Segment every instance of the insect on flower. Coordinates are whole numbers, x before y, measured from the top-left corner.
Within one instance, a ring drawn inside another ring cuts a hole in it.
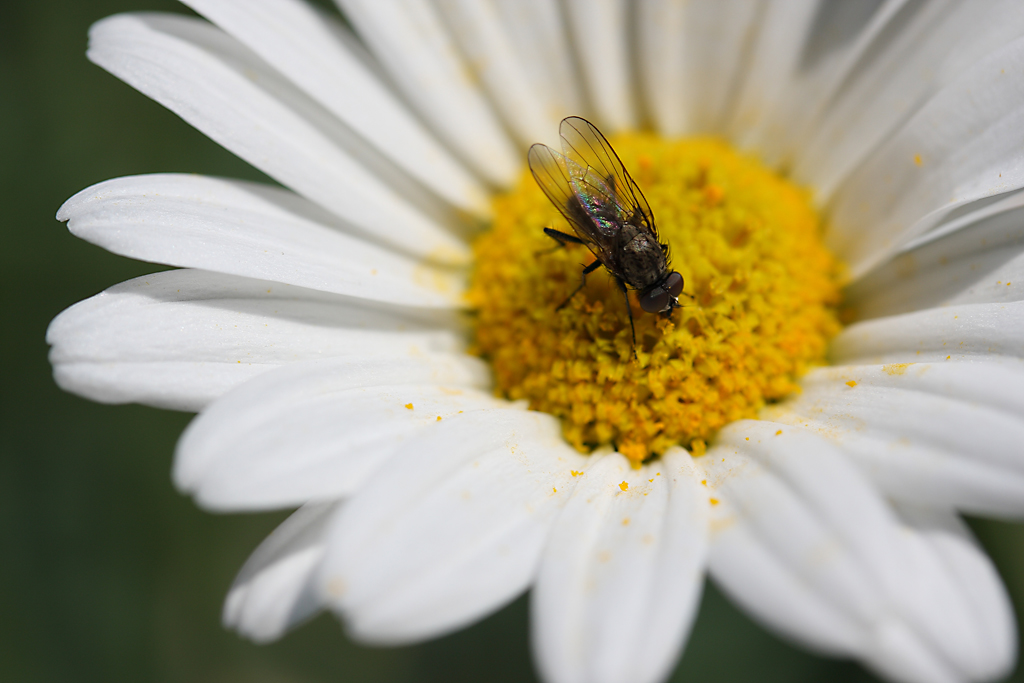
[[[528,156],[529,165],[536,182],[573,228],[575,236],[550,228],[544,228],[545,233],[562,244],[584,244],[597,259],[583,269],[580,284],[558,308],[564,307],[585,285],[587,275],[603,265],[615,279],[627,300],[635,358],[636,337],[632,313],[628,299],[628,288],[637,290],[639,303],[643,311],[667,315],[679,305],[678,298],[683,292],[684,279],[678,272],[669,269],[668,245],[659,240],[650,206],[604,135],[591,123],[580,117],[567,117],[560,124],[563,154],[543,144],[532,144]]]

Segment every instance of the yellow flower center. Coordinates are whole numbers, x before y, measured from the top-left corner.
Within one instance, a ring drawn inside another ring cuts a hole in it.
[[[820,241],[821,225],[807,192],[714,139],[665,140],[649,133],[614,136],[610,141],[651,205],[660,237],[670,245],[671,267],[684,276],[686,294],[669,317],[644,313],[630,292],[636,331],[636,361],[625,299],[611,275],[602,267],[587,277],[586,285],[562,310],[555,310],[580,282],[581,269],[595,258],[582,244],[561,247],[541,230],[544,226],[574,233],[526,171],[514,191],[496,198],[494,228],[475,242],[476,265],[468,295],[477,316],[473,351],[492,364],[498,394],[561,418],[565,438],[582,452],[610,443],[636,465],[678,443],[701,455],[710,436],[731,421],[755,416],[765,402],[779,400],[797,389],[796,379],[812,365],[822,363],[829,338],[839,330],[835,308],[839,300],[837,263]]]

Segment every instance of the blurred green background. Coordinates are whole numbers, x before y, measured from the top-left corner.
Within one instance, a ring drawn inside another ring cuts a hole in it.
[[[0,233],[0,295],[7,320],[0,334],[3,373],[0,428],[0,681],[130,681],[311,683],[325,681],[533,681],[527,638],[528,612],[524,599],[462,633],[414,647],[387,649],[364,648],[347,640],[333,616],[321,616],[271,646],[256,646],[220,628],[221,601],[235,573],[251,551],[286,514],[216,516],[202,512],[173,489],[169,475],[175,440],[191,416],[136,406],[102,406],[59,391],[51,380],[44,335],[48,322],[64,308],[115,283],[159,268],[117,257],[71,237],[53,215],[64,200],[89,185],[114,176],[161,171],[192,172],[256,179],[263,177],[168,112],[85,60],[88,25],[111,13],[128,10],[188,11],[168,0],[3,0],[0,4]],[[855,664],[817,658],[784,644],[754,625],[709,587],[685,656],[673,678],[678,681],[874,681]],[[978,535],[996,561],[1019,608],[1024,606],[1024,526],[974,521]]]

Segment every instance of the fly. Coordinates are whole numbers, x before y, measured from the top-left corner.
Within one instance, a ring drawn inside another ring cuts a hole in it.
[[[556,310],[563,308],[585,285],[587,275],[603,265],[615,279],[626,299],[633,340],[633,353],[636,358],[636,339],[632,313],[628,299],[628,289],[637,290],[639,303],[644,312],[668,315],[676,307],[684,286],[683,276],[669,268],[668,245],[660,241],[650,206],[604,135],[591,123],[580,117],[567,117],[560,124],[562,154],[540,143],[532,145],[527,156],[531,172],[540,187],[573,228],[575,235],[544,227],[545,233],[562,244],[584,244],[597,259],[583,269],[580,284]]]

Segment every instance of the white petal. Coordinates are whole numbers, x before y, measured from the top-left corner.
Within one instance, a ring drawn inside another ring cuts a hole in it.
[[[496,408],[510,405],[478,389],[488,383],[486,370],[478,360],[465,356],[423,353],[409,356],[347,357],[296,363],[261,376],[227,394],[197,417],[179,440],[173,476],[178,487],[193,494],[204,507],[220,509],[264,509],[293,506],[309,500],[333,499],[350,494],[387,460],[430,432],[424,429],[461,412],[487,407]]]
[[[991,360],[967,363],[923,363],[889,366],[846,366],[815,370],[802,380],[803,393],[764,414],[772,419],[817,430],[856,462],[885,493],[898,500],[955,507],[973,513],[1020,517],[1024,514],[1024,460],[1020,456],[1020,444],[1024,437],[1024,362]]]
[[[913,239],[900,249],[899,253],[906,253],[937,240],[943,239],[962,230],[967,230],[977,227],[979,223],[984,223],[991,217],[1020,208],[1024,202],[1024,189],[1018,189],[1009,192],[986,197],[964,205],[950,212],[936,227],[920,236]]]
[[[692,2],[687,4],[684,24],[685,32],[681,39],[684,43],[687,85],[682,94],[683,99],[675,105],[688,108],[690,125],[687,132],[705,134],[709,133],[722,134],[729,114],[732,97],[741,85],[749,63],[750,53],[749,45],[756,34],[763,4],[757,0],[735,0],[729,3],[713,2]]]
[[[956,580],[974,614],[974,623],[981,634],[981,640],[986,646],[972,677],[978,680],[997,680],[1008,674],[1016,662],[1018,641],[1012,604],[997,570],[974,538],[970,530],[958,516],[947,511],[916,507],[901,506],[896,508],[905,524],[918,533],[912,536],[920,546],[917,551],[923,553],[931,552],[938,556]]]
[[[732,110],[731,100],[742,83],[751,52],[749,45],[756,37],[762,4],[754,0],[733,0],[727,3],[703,2],[680,2],[676,0],[643,0],[637,4],[636,24],[636,48],[644,100],[658,130],[663,136],[675,137],[687,134],[724,133]]]
[[[855,617],[836,607],[823,592],[818,591],[776,556],[769,547],[727,501],[716,499],[711,520],[712,539],[709,560],[709,575],[712,580],[753,618],[770,630],[815,652],[835,656],[849,656],[858,651],[863,638],[861,626]],[[711,449],[710,453],[715,456],[719,452]]]
[[[516,53],[533,86],[541,91],[550,110],[548,116],[559,121],[569,115],[586,114],[580,79],[574,64],[567,32],[558,0],[494,0],[503,25],[515,47]]]
[[[526,146],[539,141],[556,144],[559,118],[554,115],[553,109],[544,100],[543,93],[526,72],[514,47],[502,24],[502,18],[494,4],[477,0],[438,0],[436,6],[444,16],[455,40],[461,47],[469,64],[486,88],[505,123],[516,135],[520,143]]]
[[[907,400],[915,400],[909,393],[928,395],[963,402],[963,410],[971,410],[970,406],[982,407],[1024,420],[1024,374],[1024,363],[1018,359],[986,358],[964,363],[920,363],[877,365],[837,366],[814,369],[800,381],[804,390],[801,394],[825,399],[846,400],[858,404],[870,404],[874,399],[875,389],[908,391]],[[869,387],[868,396],[858,396],[857,387]],[[847,384],[850,380],[854,380],[854,387]]]
[[[401,0],[394,2],[380,2],[376,0],[336,0],[339,5],[404,95],[446,143],[487,180],[499,186],[509,186],[515,182],[521,159],[479,88],[471,71],[463,61],[434,8],[425,0]]]
[[[186,4],[218,25],[258,55],[387,156],[389,160],[458,208],[486,218],[490,212],[488,198],[482,185],[457,162],[408,111],[362,60],[356,40],[339,22],[300,0],[184,0]]]
[[[206,22],[180,16],[155,14],[113,16],[92,25],[88,58],[171,110],[229,150],[287,186],[328,209],[370,237],[414,254],[450,262],[465,262],[469,255],[467,247],[390,186],[363,166],[368,157],[355,153],[366,144],[322,107],[292,85],[238,42]]]
[[[832,103],[801,145],[794,170],[795,178],[816,187],[820,201],[826,202],[840,184],[862,161],[937,92],[982,58],[1024,33],[1024,8],[1015,0],[979,3],[943,0],[924,3],[909,3],[862,53],[863,57],[849,73]]]
[[[687,79],[687,41],[683,39],[688,19],[689,4],[666,0],[641,0],[637,5],[637,24],[639,67],[646,104],[661,135],[667,137],[681,136],[688,129],[690,109],[683,104],[691,93]]]
[[[976,451],[979,461],[997,466],[1012,467],[1024,475],[1024,458],[1019,457],[1024,439],[1024,419],[1010,412],[980,404],[914,390],[912,384],[905,390],[888,387],[873,387],[868,383],[851,388],[836,382],[829,386],[818,386],[805,400],[802,396],[795,403],[795,407],[821,419],[828,415],[827,424],[848,428],[859,428],[867,434],[893,434],[895,438],[904,438],[953,450]],[[929,373],[929,367],[914,364],[905,371],[911,373]],[[950,379],[956,379],[955,373],[948,373]],[[981,380],[979,389],[989,382]]]
[[[99,362],[73,361],[64,363],[54,363],[54,380],[60,388],[93,401],[110,404],[137,403],[170,410],[197,412],[234,386],[254,377],[275,366],[244,364],[238,361],[237,365],[182,361],[133,362],[129,361]]]
[[[957,220],[923,236],[916,247],[906,249],[847,288],[844,303],[854,309],[860,319],[871,318],[954,304],[1016,301],[1024,299],[1024,192],[1018,192],[985,207],[974,210],[961,221]],[[940,229],[944,235],[934,235]]]
[[[756,149],[769,164],[777,164],[783,153],[775,144],[784,139],[787,127],[792,122],[772,116],[786,104],[783,97],[798,69],[808,35],[820,3],[816,0],[790,0],[782,3],[766,3],[762,14],[749,65],[735,103],[731,108],[729,128],[730,137],[737,146]]]
[[[976,200],[1020,188],[1024,181],[1024,168],[1019,150],[1024,143],[1024,78],[1024,38],[1019,39],[979,62],[942,90],[915,114],[886,144],[866,159],[838,190],[832,204],[826,243],[849,264],[854,277],[864,273],[911,239],[932,228],[953,209]]]
[[[57,383],[64,389],[104,403],[138,402],[165,408],[196,411],[234,387],[267,370],[296,361],[343,355],[401,357],[430,351],[453,352],[462,350],[462,336],[454,322],[441,317],[418,319],[394,310],[368,308],[351,299],[276,283],[192,270],[181,270],[150,274],[115,286],[62,312],[51,324],[46,334]]]
[[[608,454],[587,470],[551,532],[532,597],[534,648],[543,677],[554,683],[624,681],[640,683],[664,680],[681,651],[698,605],[705,561],[708,508],[706,491],[698,482],[704,477],[680,448],[660,462],[635,470],[621,454]]]
[[[814,131],[822,112],[849,78],[852,71],[870,50],[876,50],[879,37],[887,30],[891,30],[894,19],[913,12],[903,10],[912,4],[907,0],[885,0],[878,2],[819,2],[808,36],[798,42],[801,52],[798,62],[793,64],[788,79],[775,94],[771,109],[766,112],[752,111],[758,132],[747,143],[757,149],[761,157],[778,165],[792,165],[793,157],[806,145],[808,136]]]
[[[588,91],[595,107],[599,124],[606,134],[635,129],[639,122],[631,65],[630,44],[628,33],[630,4],[625,0],[567,0],[565,4],[570,29]]]
[[[974,680],[985,676],[1001,656],[1001,648],[985,642],[992,625],[973,603],[973,589],[966,588],[957,572],[951,570],[944,557],[903,526],[859,472],[824,439],[785,424],[743,421],[722,430],[720,447],[711,450],[705,458],[709,472],[709,482],[737,514],[730,520],[719,519],[711,527],[727,529],[731,524],[746,525],[750,533],[811,591],[857,626],[861,635],[849,644],[834,637],[832,645],[855,647],[854,653],[868,665],[900,681]],[[778,619],[771,624],[801,641],[808,636],[796,620]],[[711,566],[716,578],[737,598],[742,592],[729,590],[729,583],[742,573],[718,576],[714,535]],[[822,643],[822,634],[810,634],[810,643]],[[762,608],[754,611],[762,618],[774,619]],[[758,595],[747,592],[744,598],[758,600]]]
[[[275,640],[283,635],[286,631],[316,614],[321,608],[312,580],[325,552],[324,536],[327,525],[338,505],[331,503],[306,505],[293,514],[272,533],[249,558],[238,574],[226,598],[222,619],[225,627],[236,629],[248,638],[261,643]]]
[[[570,448],[561,437],[558,421],[547,415],[526,411],[494,410],[466,413],[442,422],[427,436],[411,444],[349,502],[330,531],[329,549],[319,581],[325,600],[344,614],[350,632],[362,640],[378,643],[402,643],[435,636],[461,627],[500,607],[525,589],[533,577],[550,524],[577,482],[571,471],[582,470],[587,459]]]
[[[456,307],[465,282],[459,272],[433,267],[344,233],[344,225],[311,203],[287,191],[258,184],[193,175],[159,174],[112,179],[81,191],[63,204],[57,215],[75,235],[115,253],[142,260],[268,280],[377,301],[413,306]]]
[[[752,448],[748,442],[738,448],[731,437],[750,432],[749,438],[756,447],[762,432],[774,424],[739,421],[722,431],[726,443],[709,451],[698,463],[706,466],[716,500],[730,504],[733,516],[712,522],[712,530],[728,527],[732,523],[745,525],[751,534],[813,593],[819,594],[848,621],[859,624],[861,629],[883,610],[884,599],[877,584],[858,561],[858,549],[849,547],[851,539],[867,549],[877,549],[892,540],[892,529],[887,526],[884,506],[856,470],[825,445],[814,452],[807,436],[788,426],[782,427],[785,439],[772,435],[783,447],[788,446],[787,458],[806,460],[810,454],[815,459],[804,476],[822,479],[819,496],[842,494],[842,501],[834,500],[835,506],[821,511],[814,505],[818,500],[804,501],[800,491],[793,491],[783,477],[752,458]],[[852,483],[843,486],[827,485],[836,474],[850,474]],[[842,509],[849,519],[838,530],[831,527]],[[711,569],[715,570],[715,538],[713,534]],[[849,528],[855,521],[861,524],[860,530]],[[755,567],[746,567],[747,572],[757,571]],[[842,532],[851,535],[853,539],[844,538]],[[824,639],[833,634],[820,634]]]
[[[833,339],[830,349],[832,363],[898,363],[931,362],[949,359],[955,360],[996,356],[1024,357],[1024,301],[978,304],[961,304],[859,322],[849,326]]]

